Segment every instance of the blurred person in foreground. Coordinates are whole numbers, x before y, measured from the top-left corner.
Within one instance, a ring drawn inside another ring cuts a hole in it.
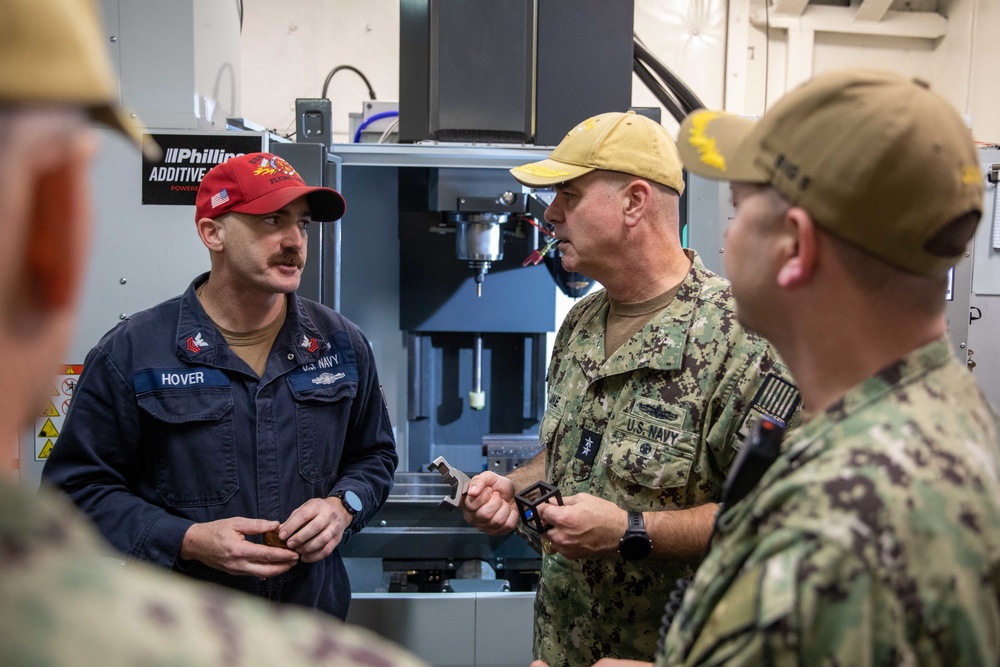
[[[89,122],[95,119],[137,139],[114,104],[117,92],[93,7],[87,0],[0,0],[0,199],[7,207],[0,225],[5,241],[0,247],[0,347],[5,355],[0,377],[0,427],[4,435],[3,473],[0,477],[0,642],[3,665],[219,665],[374,666],[422,664],[385,640],[319,613],[273,604],[212,585],[195,582],[142,563],[121,564],[121,556],[105,544],[70,504],[43,487],[36,496],[17,487],[18,436],[45,404],[57,365],[62,362],[70,336],[91,225],[88,174],[97,143]]]

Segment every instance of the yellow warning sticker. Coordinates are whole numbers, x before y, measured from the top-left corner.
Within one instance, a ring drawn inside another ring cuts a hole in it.
[[[36,437],[43,438],[55,438],[59,435],[57,430],[51,419],[47,419]]]
[[[83,364],[66,364],[60,367],[63,373],[57,377],[51,391],[52,398],[47,407],[36,416],[34,427],[34,459],[39,462],[47,459],[54,443],[62,430],[65,416],[68,411],[72,396],[83,370]]]
[[[46,442],[41,451],[38,453],[36,458],[40,460],[47,459],[50,455],[53,447],[53,443],[51,439],[45,441]]]

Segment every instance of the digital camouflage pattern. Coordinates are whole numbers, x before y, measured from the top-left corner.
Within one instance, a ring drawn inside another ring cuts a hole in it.
[[[982,666],[1000,664],[1000,425],[967,370],[953,358],[946,337],[919,349],[850,390],[839,402],[791,434],[782,453],[753,492],[722,517],[719,532],[669,631],[665,655],[657,657],[657,665],[824,665],[867,666],[898,665]]]
[[[673,301],[606,361],[603,341],[610,300],[603,290],[584,298],[568,314],[556,338],[549,369],[547,407],[539,435],[547,450],[547,478],[566,496],[584,492],[610,500],[621,508],[642,511],[675,510],[719,501],[726,473],[739,447],[743,422],[761,410],[779,413],[797,404],[797,391],[773,375],[787,377],[787,371],[762,339],[745,331],[735,319],[728,283],[708,271],[694,252],[688,251],[694,264]],[[590,665],[604,656],[648,660],[654,656],[663,608],[677,578],[692,576],[694,565],[652,559],[626,564],[619,558],[569,560],[558,554],[545,556],[535,607],[534,654],[552,667]],[[770,382],[788,388],[774,399],[755,401],[759,389]]]
[[[135,560],[122,565],[121,556],[106,547],[93,528],[82,520],[74,506],[48,493],[29,494],[0,479],[0,663],[8,667],[74,666],[159,667],[355,667],[418,667],[424,664],[369,631],[344,624],[330,615],[295,607],[276,605],[211,584],[198,582]]]

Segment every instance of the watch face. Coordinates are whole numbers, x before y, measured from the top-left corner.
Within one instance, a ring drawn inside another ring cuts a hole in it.
[[[361,511],[362,505],[360,498],[355,492],[348,490],[343,493],[341,498],[344,505],[348,510],[355,514]]]
[[[642,559],[650,554],[652,546],[650,539],[645,534],[631,534],[626,536],[621,540],[619,551],[621,556],[628,561]]]

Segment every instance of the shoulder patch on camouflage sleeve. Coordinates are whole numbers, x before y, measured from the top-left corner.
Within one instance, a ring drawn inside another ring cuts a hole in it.
[[[794,385],[773,373],[769,373],[760,387],[750,405],[745,411],[737,431],[740,441],[744,440],[752,429],[754,424],[762,414],[770,417],[786,425],[800,402],[800,394]]]
[[[582,431],[577,451],[575,457],[589,466],[593,465],[595,459],[599,450],[603,436],[603,432],[595,432],[584,428]]]

